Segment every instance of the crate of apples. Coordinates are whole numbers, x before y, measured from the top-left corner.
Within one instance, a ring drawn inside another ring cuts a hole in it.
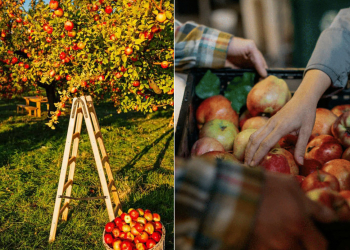
[[[161,220],[160,215],[156,213],[153,213],[149,210],[144,210],[140,208],[136,209],[130,208],[127,213],[123,213],[112,221],[106,224],[103,235],[103,241],[104,245],[107,250],[145,250],[149,249],[156,250],[160,250],[164,249],[165,237],[165,229],[160,220]]]

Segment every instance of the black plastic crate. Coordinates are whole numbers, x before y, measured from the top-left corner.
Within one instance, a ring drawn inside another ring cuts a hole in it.
[[[199,137],[199,131],[197,128],[195,117],[195,113],[202,100],[195,95],[195,87],[207,71],[209,69],[194,69],[189,73],[177,125],[175,135],[175,155],[186,158],[190,157],[190,151],[193,144]],[[328,224],[315,223],[319,229],[325,236],[330,244],[329,247],[330,250],[350,250],[350,222],[337,222]],[[274,75],[285,80],[287,83],[292,93],[297,89],[303,77],[304,69],[268,69],[268,75]],[[321,98],[318,104],[318,107],[330,109],[337,105],[346,104],[350,104],[350,89],[347,88],[334,95],[325,98]],[[222,94],[231,80],[237,76],[242,76],[244,72],[255,72],[250,69],[224,69],[216,70],[210,69],[212,73],[216,74],[220,78],[221,84],[221,94]],[[256,73],[255,83],[259,81],[259,77]]]

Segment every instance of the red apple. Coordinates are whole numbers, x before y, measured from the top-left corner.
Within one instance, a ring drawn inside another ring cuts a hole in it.
[[[305,176],[307,176],[312,173],[322,168],[322,163],[317,160],[313,159],[304,159],[304,164],[300,166],[299,167],[300,175]]]
[[[306,193],[307,197],[314,201],[324,205],[331,209],[335,211],[341,221],[345,221],[350,220],[350,208],[346,201],[338,192],[328,189],[315,189]]]
[[[266,113],[273,115],[283,107],[291,98],[291,94],[285,81],[274,76],[271,75],[266,78],[255,85],[248,94],[247,99],[247,107],[249,112],[252,116],[256,116],[261,114]]]
[[[261,166],[270,171],[283,173],[287,174],[298,175],[299,171],[298,167],[295,162],[294,159],[293,155],[288,151],[282,148],[276,148],[271,150],[270,151],[270,152],[264,157],[260,163]]]
[[[333,175],[338,179],[340,186],[340,190],[350,190],[350,162],[346,160],[342,159],[337,159],[329,161],[322,167],[322,170]]]
[[[161,12],[157,14],[156,19],[157,21],[161,23],[165,21],[166,20],[166,16],[164,12]]]
[[[241,130],[252,129],[258,129],[263,126],[268,122],[268,117],[256,116],[248,119],[247,119],[243,126]]]
[[[244,124],[248,119],[252,117],[252,116],[247,109],[246,111],[245,111],[240,115],[239,120],[239,127],[242,128]]]
[[[73,22],[69,21],[66,21],[64,25],[64,27],[67,31],[71,31],[74,27],[74,26]]]
[[[335,191],[339,191],[340,190],[339,183],[336,177],[331,174],[328,173],[321,170],[317,170],[306,177],[304,181],[301,184],[301,188],[305,191],[303,192],[307,192],[313,189],[323,188],[327,188]]]
[[[242,162],[244,160],[246,147],[249,141],[250,136],[256,131],[258,130],[256,129],[247,129],[238,133],[234,140],[233,147],[233,154],[238,160]]]
[[[312,135],[318,136],[319,135],[332,135],[331,131],[331,127],[337,118],[337,116],[333,114],[330,110],[322,108],[317,108],[316,111],[316,116],[314,126],[312,131]]]
[[[223,146],[226,151],[233,151],[233,143],[235,138],[239,131],[238,130],[236,126],[231,122],[226,120],[218,119],[214,119],[204,124],[204,125],[200,131],[199,138],[208,137],[214,138],[215,139],[219,141]]]
[[[305,153],[305,159],[313,159],[318,161],[322,164],[334,159],[338,159],[341,158],[342,152],[342,147],[338,141],[333,137],[329,135],[322,135],[315,137],[313,140],[308,143]]]
[[[348,111],[342,114],[336,119],[331,128],[331,131],[333,135],[343,146],[347,148],[350,147],[350,111]]]
[[[198,108],[196,112],[196,119],[198,128],[201,129],[204,124],[212,120],[217,119],[227,120],[231,122],[237,127],[238,127],[238,114],[232,108],[231,103],[228,99],[221,95],[217,95],[208,98],[203,101]]]
[[[204,137],[196,141],[192,147],[191,152],[191,156],[198,156],[211,151],[220,151],[224,152],[225,150],[221,143],[215,139],[213,138],[208,137]]]
[[[334,107],[331,111],[338,117],[342,114],[348,111],[350,111],[350,104],[345,104],[343,105],[338,105]]]

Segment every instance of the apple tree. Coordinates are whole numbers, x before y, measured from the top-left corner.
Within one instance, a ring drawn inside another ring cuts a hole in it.
[[[95,101],[109,99],[113,101],[118,113],[132,111],[153,112],[162,107],[173,106],[174,80],[173,65],[174,49],[173,38],[174,34],[173,3],[169,0],[59,0],[51,0],[49,4],[45,4],[42,0],[37,1],[32,0],[28,12],[23,7],[23,1],[5,0],[0,0],[0,89],[1,93],[0,98],[10,98],[15,94],[22,94],[30,89],[40,87],[45,88],[50,104],[50,120],[47,124],[53,128],[58,122],[58,118],[65,107],[67,101],[73,97],[84,95],[91,95]]]

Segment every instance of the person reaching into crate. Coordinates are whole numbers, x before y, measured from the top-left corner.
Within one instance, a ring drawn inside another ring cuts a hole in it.
[[[313,224],[313,220],[324,222],[329,222],[336,219],[335,213],[326,207],[321,206],[305,197],[297,183],[291,178],[275,173],[270,173],[258,168],[251,169],[239,164],[229,163],[220,161],[210,162],[197,159],[186,161],[176,157],[175,165],[175,249],[310,249],[319,250],[328,248],[326,240]],[[176,21],[175,44],[175,63],[176,71],[197,67],[221,68],[226,66],[241,67],[254,67],[263,78],[267,76],[265,60],[252,41],[235,37],[207,27],[189,22],[182,24]],[[175,81],[175,95],[183,95],[182,90],[179,94],[177,83]]]
[[[268,123],[256,131],[250,138],[245,153],[245,164],[252,166],[258,165],[260,161],[277,142],[282,137],[290,133],[298,135],[294,156],[297,162],[303,166],[305,150],[314,125],[316,112],[317,103],[327,89],[337,91],[341,90],[346,86],[350,72],[350,7],[340,11],[330,26],[322,32],[317,42],[316,46],[305,70],[304,77],[300,85],[292,98],[279,112],[269,119]]]

